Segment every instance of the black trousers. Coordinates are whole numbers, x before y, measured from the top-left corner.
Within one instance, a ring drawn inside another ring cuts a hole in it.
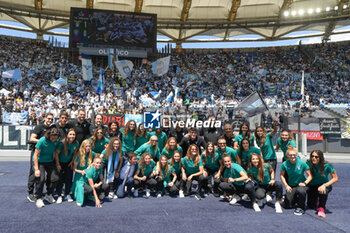
[[[235,183],[229,182],[221,182],[219,186],[219,188],[221,191],[226,193],[230,195],[237,194],[244,194],[242,193],[248,194],[249,197],[252,202],[254,202],[256,201],[255,194],[255,187],[253,182],[247,182],[243,185],[241,186],[233,184]]]
[[[217,193],[219,192],[218,188],[221,181],[220,182],[220,178],[216,179],[215,176],[218,172],[219,171],[212,170],[208,168],[204,169],[207,171],[208,175],[207,180],[207,184],[209,184],[205,187],[203,187],[206,191],[208,190],[208,186],[212,186],[213,190],[213,193]],[[213,186],[212,184],[212,177],[214,181]]]
[[[274,181],[276,182],[272,185],[258,185],[258,187],[255,191],[255,193],[256,199],[260,200],[264,198],[265,198],[266,194],[274,191],[276,192],[276,199],[277,201],[281,201],[282,197],[283,189],[282,187],[282,183],[278,181]]]
[[[321,185],[308,185],[309,188],[307,192],[308,197],[307,200],[307,205],[309,209],[313,209],[317,207],[317,201],[319,202],[318,206],[323,208],[325,209],[326,204],[328,196],[328,195],[332,190],[332,186],[330,186],[326,187],[326,193],[324,194],[320,194],[318,191],[318,187]]]
[[[96,188],[95,189],[100,200],[101,200],[108,194],[109,190],[109,185],[104,183],[103,184]],[[93,190],[91,186],[87,184],[84,184],[84,195],[86,196],[92,194],[93,194]]]
[[[146,181],[142,181],[134,179],[134,187],[135,189],[139,189],[140,187],[144,188],[153,189],[157,191],[155,192],[162,192],[163,184],[163,180],[162,180],[159,178],[147,178]]]
[[[203,176],[204,175],[199,175],[201,176],[194,176],[191,181],[184,181],[184,195],[187,196],[191,194],[192,185],[192,181],[194,180],[198,181],[198,184],[196,193],[199,194],[200,194],[202,187],[207,187],[208,178]]]
[[[36,179],[37,183],[36,196],[39,198],[41,198],[43,194],[43,188],[46,180],[46,187],[47,193],[48,195],[52,194],[54,189],[57,185],[59,178],[55,163],[53,162],[51,163],[39,163],[40,177],[39,179]],[[33,166],[33,171],[34,169],[34,164]],[[45,174],[46,172],[46,176],[45,178]]]
[[[32,194],[34,193],[34,189],[36,181],[36,178],[34,174],[33,162],[34,150],[31,151],[30,160],[30,168],[29,172],[27,185],[28,189],[28,193],[31,194]]]
[[[308,189],[308,186],[302,187],[304,186],[295,186],[290,188],[292,188],[292,190],[291,192],[287,192],[285,193],[284,208],[288,209],[293,208],[294,204],[297,203],[299,207],[305,210],[305,205],[306,197]]]
[[[59,179],[58,184],[56,190],[57,195],[61,195],[62,194],[63,184],[65,187],[64,192],[65,196],[71,193],[72,181],[73,177],[73,173],[72,169],[67,165],[69,165],[69,161],[68,163],[60,163],[61,167],[61,171],[59,173]]]
[[[171,195],[175,195],[178,194],[179,190],[179,189],[176,184],[176,182],[172,185],[174,186],[168,187],[170,186],[165,187],[166,191]]]

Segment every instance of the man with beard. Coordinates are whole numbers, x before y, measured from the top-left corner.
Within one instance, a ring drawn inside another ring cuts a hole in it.
[[[179,143],[182,148],[184,152],[184,154],[186,154],[188,149],[190,145],[194,144],[197,145],[201,152],[204,150],[206,144],[203,138],[204,137],[198,136],[197,128],[191,128],[189,131],[189,136],[187,136],[183,137],[180,143]]]
[[[68,123],[67,125],[68,119],[68,113],[64,110],[60,112],[58,121],[55,125],[55,126],[59,131],[60,135],[60,139],[64,139],[68,131],[69,127]]]
[[[86,114],[84,110],[82,109],[81,108],[78,112],[78,116],[76,120],[72,120],[72,121],[68,123],[69,128],[74,128],[76,132],[76,136],[77,140],[81,146],[82,141],[90,137],[90,124],[86,119]]]

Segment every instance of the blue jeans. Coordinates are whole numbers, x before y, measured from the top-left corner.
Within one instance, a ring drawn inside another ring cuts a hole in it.
[[[117,194],[118,198],[123,198],[125,195],[125,187],[126,185],[127,189],[128,195],[132,195],[131,189],[132,189],[134,182],[133,177],[128,177],[126,182],[125,182],[125,186],[122,185],[124,180],[122,180],[118,178],[117,181],[116,196]]]

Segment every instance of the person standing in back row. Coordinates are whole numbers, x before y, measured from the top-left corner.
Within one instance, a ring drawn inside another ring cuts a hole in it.
[[[68,123],[69,127],[70,128],[74,128],[76,132],[76,136],[77,140],[79,142],[79,146],[85,139],[89,138],[90,134],[90,129],[89,131],[90,125],[90,124],[86,119],[86,114],[84,110],[83,109],[79,109],[81,110],[78,110],[78,118],[75,120],[73,120]]]

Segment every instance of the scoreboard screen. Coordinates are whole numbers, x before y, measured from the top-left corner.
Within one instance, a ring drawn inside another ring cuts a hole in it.
[[[157,24],[157,14],[151,14],[127,12],[102,10],[79,8],[71,8],[70,23],[70,38],[69,42],[71,48],[82,47],[103,47],[124,46],[154,49],[156,48],[156,40],[157,32],[156,28]]]

